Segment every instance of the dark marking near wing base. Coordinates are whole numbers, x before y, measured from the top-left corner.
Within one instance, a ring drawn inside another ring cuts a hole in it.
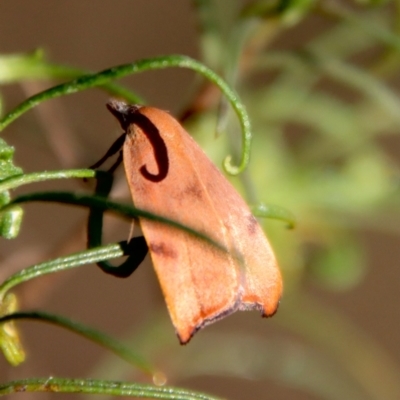
[[[161,243],[150,243],[149,248],[152,253],[165,257],[170,258],[177,258],[177,254],[174,249],[169,246],[168,246],[163,242],[159,242]]]
[[[153,174],[148,171],[146,165],[141,166],[140,171],[143,176],[147,179],[153,182],[159,182],[166,178],[169,170],[169,160],[168,155],[167,148],[164,141],[161,136],[157,127],[152,123],[150,119],[143,115],[139,111],[132,115],[131,121],[135,124],[140,127],[147,137],[153,148],[155,160],[157,164],[158,168],[158,174]]]
[[[153,174],[148,171],[146,165],[141,166],[139,170],[142,175],[147,179],[153,182],[159,182],[166,178],[169,170],[169,161],[167,148],[163,139],[158,129],[152,121],[144,115],[140,113],[141,106],[135,105],[128,105],[120,101],[112,100],[107,105],[107,107],[112,114],[117,118],[125,132],[127,132],[131,124],[137,125],[147,137],[153,148],[155,160],[158,168],[158,174]]]

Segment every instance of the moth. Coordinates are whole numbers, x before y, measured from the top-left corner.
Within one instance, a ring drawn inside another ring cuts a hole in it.
[[[175,118],[165,111],[151,107],[127,104],[117,100],[111,100],[107,105],[108,109],[118,120],[124,133],[101,160],[92,167],[98,167],[112,153],[122,146],[122,159],[133,202],[136,207],[172,220],[203,234],[219,246],[213,245],[183,230],[159,221],[139,218],[141,229],[165,299],[173,325],[182,344],[187,343],[196,331],[239,310],[259,310],[264,317],[272,316],[277,309],[282,291],[282,279],[273,251],[261,227],[242,198]]]

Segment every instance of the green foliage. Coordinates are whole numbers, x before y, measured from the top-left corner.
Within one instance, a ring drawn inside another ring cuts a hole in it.
[[[7,360],[11,365],[16,366],[23,362],[25,359],[25,353],[19,337],[19,335],[13,320],[0,324],[0,347],[4,355]],[[9,292],[7,295],[3,297],[0,303],[0,317],[11,314],[17,309],[17,299],[15,295]]]
[[[7,239],[14,239],[18,234],[22,220],[23,212],[19,206],[15,206],[5,212],[0,212],[0,237],[3,237]],[[22,174],[22,169],[15,166],[13,163],[14,147],[8,146],[4,140],[0,138],[0,181]],[[8,190],[0,190],[0,208],[10,202],[10,194]]]

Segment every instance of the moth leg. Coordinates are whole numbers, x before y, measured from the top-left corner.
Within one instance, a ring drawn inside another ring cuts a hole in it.
[[[121,247],[124,251],[124,255],[128,255],[127,260],[118,266],[113,266],[105,262],[97,264],[105,273],[110,274],[116,277],[123,278],[129,277],[139,266],[142,263],[148,252],[148,247],[146,242],[143,236],[133,237],[129,242],[120,242]]]
[[[120,151],[125,141],[126,134],[125,131],[122,135],[117,138],[117,139],[111,146],[103,157],[91,166],[90,165],[89,169],[95,169],[99,167],[109,158],[115,154],[119,151]],[[109,172],[113,172],[122,160],[122,156],[121,158],[116,166],[115,167],[116,162],[111,168],[113,169]]]
[[[118,166],[122,163],[123,159],[123,155],[122,151],[120,151],[116,160],[114,164],[109,168],[107,172],[112,173],[114,173]]]
[[[124,254],[129,257],[119,266],[114,266],[105,260],[96,264],[106,273],[119,277],[127,277],[133,273],[141,263],[145,257],[148,251],[148,247],[143,237],[134,237],[129,242],[125,241],[119,242]],[[87,241],[88,248],[98,247],[102,245],[102,238],[103,218],[104,210],[93,208],[90,211],[88,220]],[[95,193],[98,196],[107,197],[111,190],[113,181],[113,176],[108,173],[98,171]]]

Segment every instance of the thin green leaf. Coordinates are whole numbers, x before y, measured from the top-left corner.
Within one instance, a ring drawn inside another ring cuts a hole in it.
[[[76,178],[82,179],[87,178],[93,178],[97,176],[102,171],[95,171],[91,169],[75,169],[71,170],[67,170],[45,171],[26,174],[22,174],[16,175],[0,181],[0,192],[7,190],[15,189],[21,186],[32,183],[49,180],[63,179]]]
[[[170,226],[184,231],[187,233],[224,252],[228,251],[225,247],[216,242],[204,233],[191,228],[171,219],[128,205],[113,202],[104,198],[104,197],[73,193],[74,192],[39,192],[16,197],[13,201],[2,208],[0,208],[0,212],[16,204],[21,204],[27,202],[39,201],[46,202],[56,202],[66,204],[96,208],[102,210],[107,210],[125,217],[134,218],[139,217],[169,225]],[[232,254],[240,260],[240,255]]]
[[[121,257],[124,253],[119,244],[110,244],[101,247],[87,250],[69,255],[70,256],[61,257],[45,262],[34,265],[20,271],[6,279],[0,286],[0,302],[2,302],[7,291],[19,284],[40,276],[51,273],[74,268],[87,264],[95,263],[99,261]]]
[[[143,384],[99,380],[69,379],[51,377],[49,378],[42,378],[21,380],[0,384],[0,396],[14,393],[27,392],[79,393],[90,394],[99,394],[117,396],[125,396],[143,398],[152,398],[172,400],[217,400],[218,398],[204,394],[173,387],[159,387]]]
[[[71,320],[62,316],[48,313],[41,311],[31,311],[27,312],[15,312],[11,314],[8,314],[0,318],[0,324],[11,321],[26,319],[36,320],[53,324],[71,331],[86,338],[87,339],[111,351],[122,359],[135,366],[147,374],[154,375],[156,372],[155,368],[141,356],[111,337],[97,330],[83,324]]]

